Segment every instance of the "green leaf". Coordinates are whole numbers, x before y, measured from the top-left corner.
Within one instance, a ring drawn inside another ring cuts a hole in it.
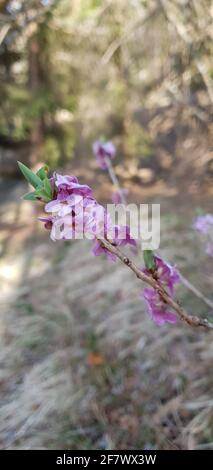
[[[52,197],[52,189],[49,179],[46,177],[43,182],[44,189],[47,194],[51,199]]]
[[[46,165],[42,166],[37,172],[36,175],[42,180],[44,180],[46,178],[48,171],[49,173],[49,169],[48,165]]]
[[[42,185],[42,182],[40,178],[35,174],[26,166],[22,163],[18,161],[18,165],[22,173],[28,182],[35,188],[36,188]]]
[[[144,250],[143,253],[144,260],[146,268],[149,270],[154,271],[156,267],[155,265],[155,261],[153,252],[150,250]]]
[[[35,193],[36,192],[28,192],[30,193],[26,193],[23,197],[24,200],[29,200],[33,201],[37,200]]]
[[[51,201],[52,197],[46,193],[45,189],[43,188],[37,188],[37,191],[36,189],[35,193],[37,197],[42,199],[44,202],[48,202]]]

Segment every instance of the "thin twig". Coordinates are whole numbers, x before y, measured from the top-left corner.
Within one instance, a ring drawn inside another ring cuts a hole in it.
[[[179,272],[180,278],[182,282],[185,286],[186,287],[205,303],[213,310],[213,302],[208,298],[201,292],[189,281]]]
[[[213,324],[209,323],[208,319],[203,319],[193,315],[188,314],[185,310],[177,301],[173,300],[162,286],[152,277],[144,273],[141,269],[137,267],[135,263],[131,260],[117,247],[112,244],[107,240],[103,237],[97,235],[97,238],[105,248],[121,260],[122,263],[130,268],[135,274],[137,278],[149,285],[158,292],[159,296],[163,299],[164,302],[174,309],[180,318],[190,326],[202,326],[208,329],[213,329]]]
[[[108,171],[113,184],[117,189],[120,195],[122,203],[125,205],[126,205],[126,200],[121,188],[120,185],[119,181],[114,171],[113,167],[111,163],[111,160],[107,157],[105,157],[105,161],[107,165]]]

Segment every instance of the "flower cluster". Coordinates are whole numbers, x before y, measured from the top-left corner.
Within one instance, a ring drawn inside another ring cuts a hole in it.
[[[69,240],[83,238],[88,238],[93,240],[93,247],[92,251],[95,256],[106,254],[108,258],[115,262],[116,256],[109,252],[106,248],[102,246],[101,242],[98,238],[99,236],[104,237],[111,241],[114,246],[122,246],[128,244],[135,246],[137,242],[131,237],[129,226],[113,225],[111,219],[110,215],[105,208],[96,201],[89,186],[80,184],[75,176],[63,176],[59,174],[55,174],[53,179],[54,187],[53,189],[54,199],[49,202],[45,205],[45,210],[50,216],[39,218],[44,224],[45,228],[51,229],[51,240]]]
[[[126,263],[127,258],[116,248],[128,244],[135,248],[137,243],[131,236],[129,226],[119,225],[113,224],[110,215],[104,207],[97,202],[93,195],[92,190],[89,186],[80,184],[75,176],[65,176],[55,173],[52,178],[48,178],[48,169],[46,165],[39,169],[37,173],[34,173],[22,163],[18,162],[19,167],[28,182],[33,186],[34,190],[24,195],[23,199],[33,201],[39,200],[45,204],[45,209],[47,216],[38,218],[44,223],[44,227],[50,231],[51,240],[67,240],[89,238],[93,243],[92,251],[95,256],[105,254],[110,260],[115,261],[117,257],[130,266],[130,261]],[[149,313],[155,323],[160,325],[166,322],[172,323],[176,323],[176,315],[172,312],[168,310],[168,306],[164,298],[164,293],[160,294],[157,286],[163,287],[172,298],[174,291],[174,287],[180,278],[178,273],[175,268],[164,262],[159,256],[155,256],[152,251],[144,251],[144,259],[146,267],[145,273],[157,281],[156,289],[152,288],[145,288],[143,294],[145,299],[148,304]],[[137,274],[137,268],[133,263],[131,269]],[[178,307],[174,310],[178,311]]]
[[[112,142],[108,141],[109,142],[102,142],[101,140],[97,140],[93,145],[92,148],[98,164],[100,168],[104,170],[108,168],[108,160],[110,160],[114,159],[116,153],[116,149]]]
[[[167,322],[170,323],[175,323],[177,319],[176,315],[168,309],[168,306],[163,300],[160,296],[157,291],[152,288],[144,288],[143,295],[148,305],[148,312],[153,320],[156,324],[161,325]],[[155,264],[155,268],[154,277],[163,288],[168,292],[170,296],[174,296],[174,290],[175,284],[180,281],[180,277],[178,271],[159,257],[155,255],[154,258]],[[154,275],[146,269],[144,272],[149,275]]]

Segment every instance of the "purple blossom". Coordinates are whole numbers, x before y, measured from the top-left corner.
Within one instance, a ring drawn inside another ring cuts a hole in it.
[[[176,323],[177,319],[176,314],[168,310],[168,306],[160,298],[158,294],[154,289],[150,288],[145,288],[143,292],[143,295],[148,305],[148,312],[151,317],[156,324],[158,325],[162,325],[166,323],[172,323],[172,324]]]
[[[122,195],[125,198],[128,194],[128,189],[124,188],[122,189],[121,189],[112,193],[112,201],[114,204],[118,204],[122,203]]]
[[[129,226],[121,226],[117,225],[113,226],[114,225],[107,225],[109,226],[105,226],[105,236],[112,242],[114,246],[124,246],[128,244],[134,247],[136,246],[136,241],[132,238],[130,234],[130,230]],[[116,261],[116,256],[107,250],[101,243],[101,241],[97,240],[96,239],[93,246],[92,251],[95,256],[99,256],[103,254],[107,254],[107,256],[110,260],[115,261]]]
[[[157,278],[160,283],[164,288],[168,288],[171,294],[175,293],[174,292],[174,285],[180,281],[180,276],[178,272],[174,267],[167,263],[158,256],[156,254],[154,258],[155,259],[156,271]]]
[[[51,232],[50,236],[53,241],[60,240],[69,240],[75,238],[75,232],[73,229],[73,219],[72,215],[66,215],[62,217],[56,217],[53,219],[53,223]]]
[[[97,236],[98,234],[111,240],[113,240],[114,231],[113,229],[113,225],[112,225],[110,216],[104,209],[104,217],[102,216],[100,220],[97,219],[96,227],[95,228]],[[96,239],[93,244],[92,251],[93,255],[95,256],[99,256],[103,254],[105,254],[109,260],[113,261],[114,263],[116,260],[116,256],[107,250],[102,244],[100,240]]]
[[[114,263],[116,260],[116,255],[115,255],[110,252],[103,246],[99,240],[95,240],[95,241],[92,248],[92,252],[94,255],[95,256],[99,256],[105,254],[109,260],[113,261]]]
[[[88,186],[79,184],[77,178],[74,176],[64,176],[59,174],[55,174],[55,184],[57,192],[57,200],[58,200],[62,202],[66,202],[70,195],[71,196],[76,195],[80,195],[84,197],[91,197],[92,195],[92,189]]]
[[[116,149],[113,143],[109,141],[107,142],[102,142],[100,139],[93,144],[92,149],[93,147],[93,152],[96,158],[98,164],[101,169],[107,169],[108,166],[107,159],[111,159],[110,160],[114,159],[116,153]]]
[[[77,210],[78,207],[81,206],[82,202],[83,199],[81,195],[70,195],[72,196],[68,196],[66,201],[64,200],[63,202],[57,199],[52,201],[51,201],[45,205],[45,211],[48,212],[55,213],[53,214],[60,216],[58,217],[63,217],[66,215],[71,213],[73,209]]]
[[[136,242],[131,236],[130,231],[130,227],[128,226],[115,225],[114,227],[115,235],[113,240],[117,247],[118,246],[124,246],[128,244],[134,247],[138,244]]]
[[[202,234],[207,234],[209,230],[213,224],[213,215],[211,214],[204,214],[206,215],[201,215],[196,218],[193,223],[193,228],[199,232],[204,233]]]
[[[45,223],[45,227],[51,230],[51,240],[69,240],[86,237],[94,241],[92,250],[94,255],[98,256],[102,254],[106,254],[108,258],[115,262],[116,256],[110,253],[97,239],[98,235],[104,237],[112,241],[115,246],[123,246],[128,244],[134,247],[137,245],[135,241],[131,236],[129,226],[113,225],[110,215],[105,208],[96,201],[92,196],[92,191],[90,187],[86,185],[80,185],[75,176],[63,176],[55,173],[54,178],[55,183],[54,190],[55,199],[49,202],[45,206],[45,210],[50,216],[39,219]]]
[[[45,229],[50,230],[51,230],[53,223],[53,218],[51,217],[38,217],[38,220],[44,223],[44,225]]]
[[[159,325],[163,324],[167,322],[171,323],[175,323],[176,319],[176,315],[168,310],[167,304],[162,300],[157,292],[152,288],[145,288],[143,292],[144,297],[148,305],[148,312],[153,319],[153,321]],[[180,277],[178,271],[174,267],[167,263],[158,256],[154,256],[156,268],[155,273],[155,278],[158,282],[164,289],[169,291],[170,295],[174,295],[174,289],[175,285],[180,281]],[[152,274],[149,270],[145,269],[144,272],[152,277]]]

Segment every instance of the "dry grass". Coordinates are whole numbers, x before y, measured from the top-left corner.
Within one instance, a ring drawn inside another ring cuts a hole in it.
[[[1,220],[4,225],[2,233],[2,246],[6,248],[1,260],[1,336],[0,371],[1,405],[0,435],[1,447],[12,449],[59,448],[80,449],[84,448],[127,449],[148,448],[171,449],[213,449],[212,388],[213,383],[212,370],[213,349],[211,332],[190,329],[186,325],[155,327],[145,313],[145,307],[138,295],[142,287],[130,272],[118,263],[113,265],[103,259],[94,259],[89,252],[87,242],[53,244],[46,233],[39,232],[37,226],[32,227],[29,204],[8,202],[2,210]],[[199,252],[192,233],[188,228],[191,215],[187,211],[182,219],[173,215],[173,208],[163,217],[164,227],[168,228],[163,237],[162,250],[167,258],[176,262],[186,276],[207,294],[211,294],[210,266],[200,267],[203,254]],[[206,306],[183,288],[179,288],[179,296],[191,313],[208,314]],[[18,227],[12,230],[19,206]]]

